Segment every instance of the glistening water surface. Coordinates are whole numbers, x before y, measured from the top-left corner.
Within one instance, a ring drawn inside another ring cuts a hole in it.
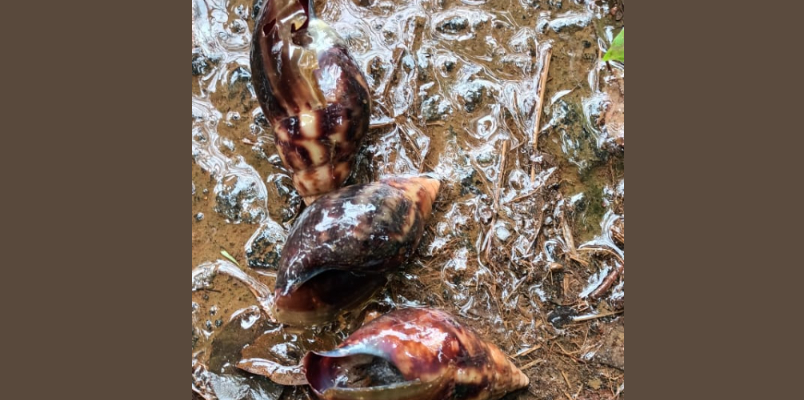
[[[624,24],[622,1],[541,0],[318,0],[313,3],[319,17],[340,33],[365,74],[373,96],[372,125],[349,184],[374,181],[390,175],[432,172],[440,176],[443,185],[418,250],[367,308],[313,331],[272,324],[258,309],[258,300],[239,280],[213,272],[217,267],[273,287],[278,259],[287,233],[303,206],[273,145],[271,128],[259,108],[250,80],[249,53],[251,35],[259,5],[250,0],[192,0],[192,378],[194,398],[307,400],[313,396],[306,387],[283,386],[233,368],[243,350],[291,367],[309,350],[331,349],[362,324],[364,319],[404,306],[429,306],[446,310],[505,351],[530,378],[530,388],[510,394],[504,399],[624,399],[624,66],[600,62],[603,53]],[[539,100],[539,86],[546,85],[542,105]],[[237,265],[221,254],[222,249],[233,257]],[[539,130],[533,129],[540,109]]]

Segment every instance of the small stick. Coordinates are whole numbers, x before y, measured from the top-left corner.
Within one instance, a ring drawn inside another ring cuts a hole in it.
[[[508,149],[510,144],[508,139],[503,141],[499,173],[498,177],[497,188],[495,196],[495,208],[496,206],[495,215],[499,210],[499,203],[500,193],[502,189],[503,179],[505,171],[507,155]]]
[[[533,191],[526,193],[516,197],[509,201],[509,203],[513,203],[529,197],[541,192],[540,190],[533,190]]]
[[[570,352],[563,348],[560,343],[556,342],[555,344],[560,348],[561,352],[562,352],[566,355],[574,357],[574,353]],[[576,353],[580,353],[580,349],[576,351],[574,352]]]
[[[524,356],[529,354],[536,350],[540,349],[541,347],[541,343],[530,348],[520,352],[516,354],[511,358],[514,358]]]
[[[520,286],[525,280],[528,277],[525,277],[520,280],[516,284],[508,295],[503,299],[503,303],[507,303],[507,302],[514,293],[516,293]]]
[[[404,127],[400,127],[400,130],[403,134],[408,140],[414,148],[415,149],[417,153],[421,155],[421,150],[416,142],[410,135]],[[422,160],[420,160],[420,164]]]
[[[573,322],[580,322],[595,319],[601,318],[618,314],[619,314],[625,311],[623,310],[618,310],[620,311],[608,312],[610,313],[594,314],[581,316],[577,316],[572,318]]]
[[[402,57],[404,53],[404,48],[399,47],[395,50],[396,54],[394,64],[394,69],[388,80],[384,89],[381,96],[381,99],[385,99],[387,96],[394,79],[395,79],[398,69],[400,68]]]
[[[624,388],[624,386],[622,383],[618,388],[616,392],[612,398],[612,399],[616,398],[620,398],[619,397]]]
[[[546,361],[542,359],[538,359],[533,361],[532,361],[521,367],[520,366],[520,370],[524,370],[523,371],[540,363],[544,362]]]
[[[562,283],[563,293],[564,298],[567,299],[571,296],[569,296],[570,286],[570,274],[568,273],[564,274]]]
[[[560,371],[567,385],[570,390],[572,389],[572,386],[569,381],[564,371]],[[565,395],[571,400],[574,399],[565,391],[564,390]]]
[[[572,388],[572,386],[569,381],[564,371],[560,371],[565,381],[570,389]]]
[[[610,231],[611,233],[612,238],[621,243],[624,245],[624,227],[615,225]]]
[[[539,101],[535,118],[533,137],[533,146],[534,154],[538,154],[538,137],[539,133],[540,119],[544,104],[544,97],[547,81],[547,77],[549,69],[552,52],[552,47],[548,47],[546,50],[546,54],[539,82],[540,85],[538,90],[539,94]],[[535,162],[531,167],[531,183],[535,182]]]
[[[540,211],[537,215],[536,219],[537,225],[535,232],[533,236],[529,241],[529,244],[527,249],[525,250],[529,253],[532,248],[532,247],[538,243],[538,240],[540,232],[542,228],[543,222],[543,213]]]
[[[562,232],[567,246],[570,254],[577,257],[577,249],[574,242],[574,238],[565,216],[562,220]]]
[[[588,267],[589,263],[579,257],[572,233],[565,216],[562,220],[562,225],[563,235],[565,239],[567,246],[569,249],[570,254],[569,258],[577,262],[583,266]]]
[[[491,221],[486,240],[484,244],[485,249],[485,258],[488,263],[490,260],[490,255],[491,247],[490,245],[492,232],[496,223],[499,210],[499,200],[506,163],[507,155],[509,144],[509,139],[503,140],[502,149],[498,178],[497,181],[497,186],[495,192],[494,211],[494,215]]]
[[[598,288],[590,294],[590,298],[595,299],[600,297],[612,286],[616,279],[617,279],[624,269],[624,264],[620,264],[617,268],[612,271],[604,280]]]
[[[612,235],[614,239],[615,239],[624,245],[624,235],[620,233],[615,231],[616,232],[612,232]]]
[[[575,255],[571,255],[570,258],[570,259],[575,261],[582,265],[582,266],[587,267],[589,266],[589,263],[585,260],[582,259]]]
[[[370,122],[369,129],[377,129],[386,127],[391,126],[395,126],[397,121],[393,120],[384,120],[386,121],[376,122]]]
[[[490,244],[492,239],[492,232],[496,223],[496,214],[492,219],[487,233],[485,242],[484,243],[484,253],[486,262],[490,262],[490,254],[491,248]]]

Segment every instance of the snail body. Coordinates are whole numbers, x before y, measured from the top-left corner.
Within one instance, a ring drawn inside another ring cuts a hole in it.
[[[526,387],[530,381],[497,346],[480,338],[475,332],[459,323],[455,318],[443,311],[424,308],[408,308],[394,311],[374,319],[356,331],[334,350],[327,352],[309,352],[303,360],[307,382],[318,397],[325,400],[446,400],[497,400],[509,392]]]
[[[425,222],[429,216],[440,185],[438,180],[421,176],[393,177],[366,184],[347,186],[322,196],[303,211],[289,233],[279,261],[274,300],[273,315],[280,322],[295,325],[309,325],[330,320],[340,311],[354,308],[369,299],[386,283],[388,275],[403,263],[415,250],[424,232]]]
[[[251,56],[252,81],[260,106],[273,129],[276,147],[285,167],[291,172],[294,186],[308,205],[318,197],[340,187],[350,174],[356,154],[369,127],[371,100],[367,82],[356,62],[349,54],[344,41],[332,28],[315,16],[310,0],[266,0],[258,18],[252,41]]]

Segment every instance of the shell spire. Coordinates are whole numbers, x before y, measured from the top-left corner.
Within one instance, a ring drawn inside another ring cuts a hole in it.
[[[307,381],[318,397],[325,400],[363,400],[372,399],[395,400],[496,400],[508,393],[528,386],[529,380],[497,346],[480,338],[475,332],[461,324],[446,312],[424,308],[409,308],[395,311],[373,320],[355,332],[333,351],[308,353],[303,361]]]

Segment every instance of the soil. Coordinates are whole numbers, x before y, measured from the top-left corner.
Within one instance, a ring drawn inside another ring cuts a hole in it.
[[[285,365],[296,365],[307,350],[330,350],[370,317],[404,306],[430,306],[446,310],[505,351],[530,378],[529,388],[507,395],[504,400],[559,399],[624,399],[624,66],[599,60],[624,22],[624,1],[542,0],[315,0],[316,12],[348,41],[352,55],[364,70],[373,95],[372,125],[349,184],[369,182],[389,175],[434,172],[443,178],[443,185],[417,252],[366,309],[348,314],[328,326],[305,330],[272,324],[258,310],[259,301],[242,282],[229,276],[204,274],[215,266],[227,265],[272,288],[285,236],[304,206],[274,148],[271,128],[260,111],[250,82],[249,47],[258,5],[252,0],[193,0],[192,71],[192,348],[194,397],[301,400],[314,397],[306,387],[281,386],[233,368],[242,349]],[[540,81],[547,55],[551,54],[546,82]],[[541,109],[539,136],[534,144],[534,123]],[[539,86],[546,84],[543,105],[539,104]]]

